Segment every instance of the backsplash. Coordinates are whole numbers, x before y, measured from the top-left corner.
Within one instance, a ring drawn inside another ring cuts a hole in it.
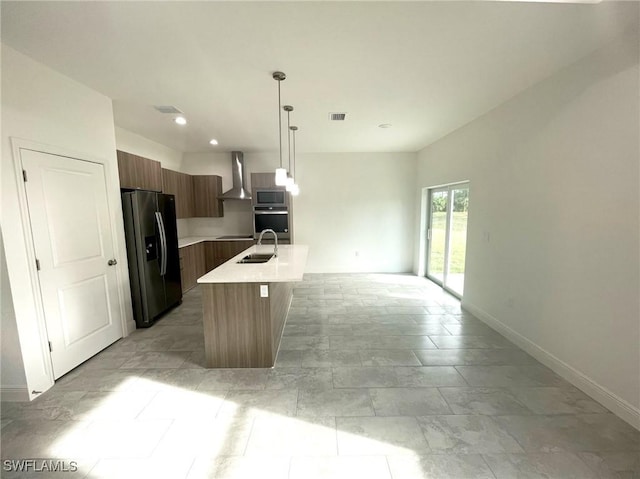
[[[188,219],[176,219],[178,239],[190,236],[189,229]]]
[[[253,233],[251,201],[242,201],[228,200],[224,202],[224,217],[218,218],[190,218],[177,221],[182,221],[186,222],[186,235],[191,236],[219,236],[231,234],[245,234],[249,235]],[[180,227],[179,225],[178,232],[180,238]]]

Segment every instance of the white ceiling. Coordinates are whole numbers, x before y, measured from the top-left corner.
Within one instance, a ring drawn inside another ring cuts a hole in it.
[[[190,152],[239,150],[262,151],[277,149],[277,83],[271,76],[274,70],[284,70],[288,77],[282,84],[283,104],[293,104],[292,123],[300,127],[297,138],[299,152],[416,151],[599,47],[626,29],[638,27],[638,4],[634,2],[587,4],[469,2],[2,2],[2,42],[113,99],[116,125],[180,151]],[[189,122],[186,127],[177,127],[171,118],[154,110],[151,105],[173,105],[183,110]],[[345,122],[328,122],[328,112],[348,112]],[[219,147],[208,146],[209,138],[219,139]],[[381,123],[392,123],[392,129],[377,128]]]

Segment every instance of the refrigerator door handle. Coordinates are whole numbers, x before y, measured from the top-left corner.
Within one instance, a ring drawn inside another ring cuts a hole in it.
[[[168,252],[166,232],[162,215],[162,213],[158,213],[159,220],[160,220],[162,240],[162,260],[161,275],[165,277],[167,270],[168,256]]]
[[[155,212],[155,215],[158,226],[160,238],[160,273],[162,277],[166,274],[167,266],[167,245],[166,234],[163,221],[162,216],[160,212]]]

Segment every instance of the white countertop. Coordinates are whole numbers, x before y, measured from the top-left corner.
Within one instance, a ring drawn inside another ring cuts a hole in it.
[[[188,237],[178,238],[178,247],[180,248],[206,241],[250,241],[254,239],[252,236],[245,237],[229,238],[222,238],[219,236],[192,236]]]
[[[264,245],[258,246],[254,245],[208,273],[197,280],[198,284],[215,283],[257,283],[280,282],[291,282],[302,281],[307,259],[308,245],[278,245],[278,256],[265,263],[255,264],[237,264],[238,260],[251,253],[273,253],[274,245]]]

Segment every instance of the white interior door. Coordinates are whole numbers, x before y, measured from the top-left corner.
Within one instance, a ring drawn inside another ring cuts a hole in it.
[[[26,175],[25,185],[34,245],[39,268],[38,275],[54,374],[56,379],[120,338],[122,334],[116,267],[109,261],[115,259],[106,189],[104,165],[30,150],[21,150],[22,165]]]

